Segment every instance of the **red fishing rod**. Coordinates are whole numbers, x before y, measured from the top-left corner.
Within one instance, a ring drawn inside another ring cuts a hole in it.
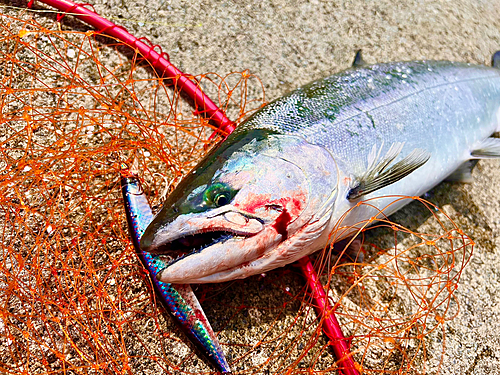
[[[95,12],[87,8],[88,4],[77,4],[68,0],[37,0],[40,2],[60,10],[63,14],[58,15],[57,20],[60,21],[64,15],[69,14],[82,21],[92,26],[96,29],[98,34],[110,36],[137,50],[151,65],[160,77],[169,79],[173,81],[175,85],[193,101],[197,112],[205,114],[217,127],[220,133],[224,135],[231,133],[234,129],[234,123],[228,119],[223,111],[207,96],[204,93],[196,82],[188,75],[182,72],[169,61],[167,54],[156,51],[157,47],[161,52],[160,46],[147,44],[145,38],[137,38],[131,34],[124,28],[102,17]],[[35,0],[31,0],[28,4],[29,9],[33,6]]]

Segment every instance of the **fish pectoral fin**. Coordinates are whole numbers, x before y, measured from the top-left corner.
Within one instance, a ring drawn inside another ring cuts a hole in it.
[[[472,171],[478,161],[477,159],[473,160],[469,160],[463,163],[450,175],[444,180],[446,181],[453,182],[472,183]]]
[[[403,159],[397,162],[392,164],[394,160],[400,153],[402,149],[402,144],[394,144],[389,150],[385,156],[377,162],[372,162],[366,173],[361,177],[355,180],[353,187],[348,191],[347,199],[352,201],[377,190],[381,189],[398,181],[410,174],[428,161],[430,157],[430,152],[420,149],[415,149]]]
[[[366,64],[362,57],[362,51],[361,49],[357,51],[353,62],[352,65],[352,67],[360,67],[366,65]]]
[[[471,152],[471,158],[475,159],[500,158],[500,138],[494,138],[490,137],[485,139],[476,149]]]

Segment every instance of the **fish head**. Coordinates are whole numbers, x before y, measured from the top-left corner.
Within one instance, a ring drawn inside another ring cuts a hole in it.
[[[326,150],[310,144],[298,137],[271,134],[265,131],[251,131],[226,140],[224,144],[209,154],[186,177],[166,200],[162,209],[146,230],[141,239],[141,250],[161,255],[165,266],[156,277],[163,282],[184,283],[217,282],[250,276],[285,264],[292,257],[286,248],[293,244],[293,254],[297,253],[295,235],[306,227],[318,213],[324,211],[325,201],[334,197],[336,176],[335,163]],[[279,261],[273,261],[277,252],[282,255]]]

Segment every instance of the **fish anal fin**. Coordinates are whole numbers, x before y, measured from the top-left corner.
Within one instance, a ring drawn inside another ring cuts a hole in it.
[[[366,65],[366,64],[362,57],[362,51],[361,49],[357,51],[353,62],[352,65],[352,67],[358,67]]]
[[[454,182],[471,183],[472,181],[472,171],[478,161],[477,159],[473,159],[467,161],[463,163],[450,175],[444,181]]]
[[[495,158],[500,158],[500,138],[494,138],[490,137],[482,141],[481,144],[476,147],[471,153],[472,158],[478,159]]]
[[[402,144],[393,144],[385,156],[375,161],[371,161],[368,169],[364,175],[359,178],[356,178],[353,187],[348,191],[347,199],[352,201],[377,190],[381,189],[398,181],[407,176],[427,162],[430,157],[430,153],[421,149],[415,149],[409,154],[398,162],[392,163],[400,153],[402,149]]]

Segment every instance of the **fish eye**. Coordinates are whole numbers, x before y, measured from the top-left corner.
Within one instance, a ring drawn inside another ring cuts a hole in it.
[[[204,201],[207,206],[216,207],[220,207],[229,204],[236,192],[230,187],[226,184],[222,183],[215,183],[207,188],[204,194]]]
[[[224,193],[220,193],[214,198],[214,202],[217,207],[220,207],[225,205],[229,203],[229,199],[228,194]]]

